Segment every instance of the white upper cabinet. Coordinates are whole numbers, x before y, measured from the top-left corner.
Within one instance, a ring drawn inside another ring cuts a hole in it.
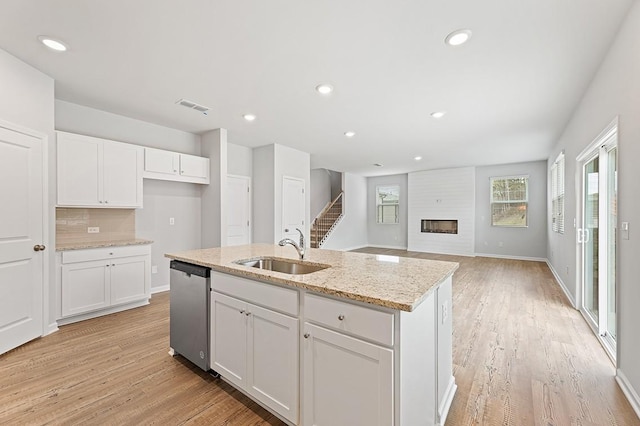
[[[180,159],[180,153],[151,148],[145,148],[145,169],[144,178],[152,178],[151,174],[157,174],[166,175],[168,180],[172,178],[170,177],[179,175]]]
[[[57,131],[57,206],[80,207],[141,208],[143,203],[142,184],[143,160],[144,151],[142,147],[135,145],[122,143],[86,136]]]
[[[167,180],[205,184],[209,184],[209,166],[210,162],[208,158],[152,148],[145,148],[144,174],[144,178],[152,179]]]

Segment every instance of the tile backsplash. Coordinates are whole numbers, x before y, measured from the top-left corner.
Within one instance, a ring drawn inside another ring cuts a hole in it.
[[[100,209],[78,208],[56,208],[56,243],[94,242],[128,240],[135,239],[135,209]],[[88,227],[99,227],[99,233],[88,233]]]

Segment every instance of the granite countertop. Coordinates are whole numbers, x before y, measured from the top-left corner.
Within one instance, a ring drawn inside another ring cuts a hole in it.
[[[245,266],[233,262],[264,256],[288,259],[299,259],[296,250],[290,246],[281,247],[276,245],[260,244],[195,250],[176,253],[164,254],[168,258],[208,267],[214,270],[259,280],[300,288],[404,311],[412,311],[435,289],[458,269],[459,263],[370,254],[346,252],[321,249],[307,249],[304,263],[331,265],[329,268],[304,275],[292,275]]]
[[[152,240],[141,239],[116,240],[107,241],[85,242],[61,243],[56,243],[56,251],[62,251],[75,250],[96,248],[111,247],[121,246],[138,245],[145,245],[154,243]]]

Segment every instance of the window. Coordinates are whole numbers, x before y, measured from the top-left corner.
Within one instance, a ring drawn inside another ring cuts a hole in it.
[[[384,224],[395,224],[399,223],[399,195],[400,189],[398,185],[393,185],[391,186],[378,186],[376,189],[376,207],[377,223]]]
[[[552,210],[551,215],[552,231],[562,234],[564,233],[564,209],[565,187],[565,166],[564,155],[562,152],[551,167],[551,198]]]
[[[526,227],[528,224],[528,176],[512,176],[508,177],[495,177],[490,179],[491,187],[491,217],[493,226],[514,227]]]

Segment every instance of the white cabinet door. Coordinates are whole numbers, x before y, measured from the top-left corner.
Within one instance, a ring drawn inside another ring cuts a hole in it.
[[[142,207],[143,200],[142,193],[142,173],[144,149],[136,145],[115,142],[102,139],[62,132],[57,132],[58,201],[58,206],[109,207],[124,207],[131,208]]]
[[[304,347],[303,406],[304,425],[312,426],[338,426],[369,425],[389,426],[394,424],[393,367],[393,350],[382,347],[310,324],[305,322],[303,343]]]
[[[180,154],[175,152],[162,150],[153,148],[145,148],[144,151],[145,159],[144,166],[145,173],[147,172],[164,174],[169,176],[174,176],[179,174],[179,160]]]
[[[143,148],[135,145],[104,141],[103,148],[103,178],[104,198],[103,200],[105,207],[142,207],[142,180]]]
[[[248,303],[247,309],[249,313],[247,386],[248,393],[262,403],[293,423],[298,424],[298,396],[299,392],[298,347],[299,336],[297,319],[263,308]]]
[[[180,154],[180,174],[183,176],[197,178],[208,179],[209,173],[209,162],[207,158],[196,156],[184,154]]]
[[[97,139],[59,132],[57,136],[57,204],[64,206],[102,206],[103,195],[102,190],[102,143]]]
[[[210,367],[223,376],[229,381],[239,387],[244,388],[246,383],[247,325],[248,319],[246,302],[211,291],[210,330],[211,334]]]
[[[61,294],[62,298],[61,312],[63,317],[75,315],[108,307],[110,303],[109,280],[109,272],[110,264],[108,260],[99,261],[84,262],[62,266]]]
[[[127,303],[148,297],[149,291],[149,278],[147,272],[150,269],[148,256],[141,256],[113,260],[110,267],[110,281],[111,305]]]

